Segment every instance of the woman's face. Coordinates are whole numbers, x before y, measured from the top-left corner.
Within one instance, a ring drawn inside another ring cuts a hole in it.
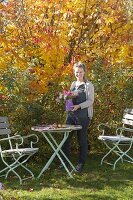
[[[74,72],[75,76],[77,79],[77,81],[83,81],[84,77],[84,75],[85,73],[83,68],[75,67]]]

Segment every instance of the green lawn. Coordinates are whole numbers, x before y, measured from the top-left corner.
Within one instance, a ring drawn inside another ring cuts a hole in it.
[[[0,199],[7,200],[50,200],[101,200],[133,200],[133,165],[128,163],[120,164],[116,165],[116,169],[117,170],[113,171],[111,166],[105,164],[102,166],[100,166],[100,162],[102,155],[90,154],[83,173],[79,174],[74,174],[74,180],[68,177],[64,170],[60,170],[56,169],[58,165],[54,163],[52,164],[50,169],[43,174],[39,180],[38,179],[32,180],[28,180],[21,185],[19,185],[18,179],[12,177],[6,181],[4,178],[0,178],[0,182],[4,183],[5,189],[0,191]],[[36,165],[32,165],[33,170],[36,176],[41,168],[43,164],[36,163]],[[75,163],[75,159],[73,162]]]

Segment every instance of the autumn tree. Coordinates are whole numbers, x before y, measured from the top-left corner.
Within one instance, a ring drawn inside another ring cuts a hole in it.
[[[125,107],[132,106],[131,85],[132,75],[132,1],[130,0],[67,0],[9,0],[7,1],[3,0],[0,4],[0,59],[1,81],[0,86],[1,90],[2,110],[2,115],[9,115],[17,125],[17,129],[23,129],[26,120],[28,128],[33,124],[41,122],[49,122],[65,120],[63,105],[59,105],[55,103],[55,99],[58,92],[64,88],[69,88],[72,77],[72,66],[74,62],[81,60],[88,66],[88,77],[93,81],[95,88],[95,117],[92,129],[95,132],[97,124],[102,120],[107,119],[111,119],[114,115],[119,117]],[[21,126],[17,123],[21,120]]]

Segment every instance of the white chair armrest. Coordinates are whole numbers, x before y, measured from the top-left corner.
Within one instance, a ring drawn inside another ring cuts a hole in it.
[[[108,125],[104,123],[100,123],[98,126],[98,130],[103,133],[101,134],[104,135],[105,134],[107,130],[111,130],[111,129]]]
[[[35,134],[29,134],[31,135],[23,136],[22,137],[23,139],[30,138],[30,137],[35,138],[35,141],[32,141],[34,144],[38,142],[39,140],[38,136]]]
[[[12,136],[5,138],[0,139],[0,141],[5,141],[14,139],[12,140],[21,140],[19,141],[21,142],[16,144],[21,145],[23,144],[23,139],[21,135],[14,135],[16,136]]]
[[[32,140],[30,142],[31,147],[33,147],[33,144],[36,144],[39,140],[38,136],[35,134],[29,134],[31,135],[23,136],[23,139],[32,138]]]
[[[133,132],[133,129],[125,127],[118,127],[116,130],[116,134],[119,135],[123,135],[124,132]]]

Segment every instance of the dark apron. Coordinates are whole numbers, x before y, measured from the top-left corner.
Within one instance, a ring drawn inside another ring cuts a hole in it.
[[[82,109],[79,109],[73,112],[74,111],[70,111],[68,112],[67,123],[70,124],[78,125],[82,124],[80,122],[81,120],[79,119],[86,120],[88,117],[88,109],[86,108]],[[86,84],[84,84],[80,85],[77,89],[75,86],[72,90],[73,91],[78,91],[78,96],[74,97],[72,100],[74,105],[78,105],[83,102],[86,101],[85,85]]]

